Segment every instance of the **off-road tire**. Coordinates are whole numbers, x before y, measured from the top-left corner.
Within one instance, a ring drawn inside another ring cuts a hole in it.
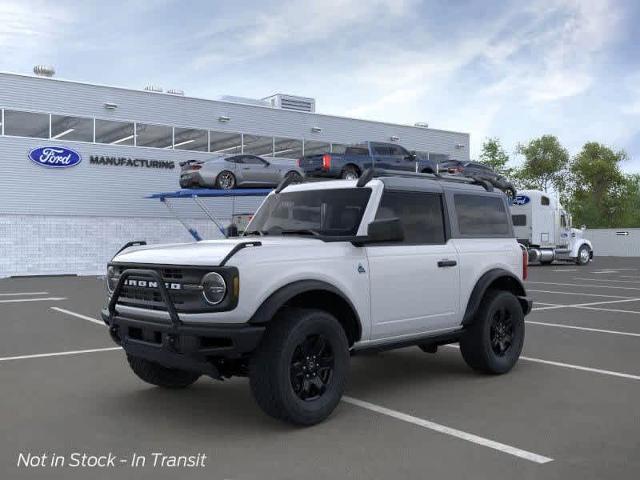
[[[127,359],[130,366],[133,371],[139,378],[147,383],[161,387],[175,389],[184,388],[189,386],[198,380],[200,374],[193,372],[183,370],[168,368],[158,364],[136,356],[127,355]]]
[[[480,372],[491,374],[502,374],[511,370],[516,363],[521,353],[524,341],[525,330],[523,310],[518,299],[510,292],[502,290],[489,290],[486,294],[471,325],[467,326],[460,340],[460,349],[465,362],[473,369]],[[492,325],[495,325],[495,316],[498,311],[504,311],[509,313],[510,320],[512,327],[512,340],[509,348],[501,355],[495,352],[492,342]]]
[[[578,253],[576,259],[576,264],[582,266],[587,265],[590,261],[590,249],[587,245],[583,245],[579,248]],[[584,252],[585,251],[587,252],[586,257],[586,261]]]
[[[224,170],[217,175],[215,182],[215,186],[217,189],[226,190],[232,189],[236,187],[237,183],[235,175],[231,171]],[[228,176],[231,182],[230,186],[222,183],[224,180],[222,179]]]
[[[348,341],[343,328],[334,316],[324,311],[315,309],[287,308],[279,313],[270,323],[258,348],[250,360],[249,369],[250,386],[255,400],[264,412],[273,417],[293,424],[306,426],[315,424],[327,418],[335,408],[342,397],[347,381],[350,359]],[[292,363],[299,348],[309,337],[322,336],[329,345],[333,354],[333,369],[325,391],[316,399],[302,400],[294,390],[292,375]]]
[[[359,171],[355,166],[351,165],[346,165],[343,169],[341,173],[341,178],[344,179],[356,179],[360,177],[360,173]]]

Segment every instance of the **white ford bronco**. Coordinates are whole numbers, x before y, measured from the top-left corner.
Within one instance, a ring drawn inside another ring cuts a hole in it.
[[[123,347],[133,372],[145,382],[167,388],[187,387],[204,374],[217,379],[247,375],[257,404],[269,415],[295,424],[310,425],[326,419],[337,405],[346,386],[351,355],[366,351],[384,350],[415,345],[427,352],[435,352],[438,346],[458,342],[465,362],[477,371],[496,374],[508,372],[518,360],[524,342],[524,317],[532,310],[522,282],[527,273],[527,254],[516,242],[506,195],[481,182],[418,174],[376,177],[369,170],[358,180],[337,180],[287,185],[287,179],[265,199],[241,237],[182,244],[129,247],[117,254],[107,268],[108,301],[102,315],[114,341]]]

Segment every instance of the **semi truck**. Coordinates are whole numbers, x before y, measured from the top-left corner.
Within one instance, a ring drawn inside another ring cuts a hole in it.
[[[545,192],[536,190],[523,190],[518,192],[511,206],[512,220],[516,236],[519,242],[527,248],[530,263],[552,264],[553,260],[574,262],[579,265],[585,265],[593,260],[593,247],[590,241],[584,238],[585,225],[579,229],[573,228],[571,215],[562,207],[558,200]]]

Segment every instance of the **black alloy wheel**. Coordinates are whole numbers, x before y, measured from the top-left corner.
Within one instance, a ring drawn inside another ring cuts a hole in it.
[[[502,358],[507,353],[513,342],[513,324],[510,311],[504,308],[500,308],[495,311],[492,320],[490,328],[490,337],[491,347],[494,353]]]
[[[322,335],[309,335],[296,348],[292,357],[290,368],[291,385],[296,395],[303,401],[312,401],[317,399],[325,393],[332,379],[334,368],[334,356],[331,347],[326,338]]]

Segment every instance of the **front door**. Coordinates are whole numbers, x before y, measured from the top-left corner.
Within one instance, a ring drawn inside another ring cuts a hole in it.
[[[458,254],[451,241],[447,241],[443,217],[442,197],[440,193],[427,193],[392,191],[386,190],[383,195],[376,219],[398,217],[403,225],[406,239],[402,242],[367,246],[370,281],[372,329],[371,341],[394,337],[406,337],[456,328],[460,323]]]
[[[242,163],[238,165],[242,179],[247,183],[256,184],[264,184],[273,183],[272,174],[273,176],[273,169],[269,168],[269,165],[266,161],[259,157],[251,155],[246,155],[242,157]]]

